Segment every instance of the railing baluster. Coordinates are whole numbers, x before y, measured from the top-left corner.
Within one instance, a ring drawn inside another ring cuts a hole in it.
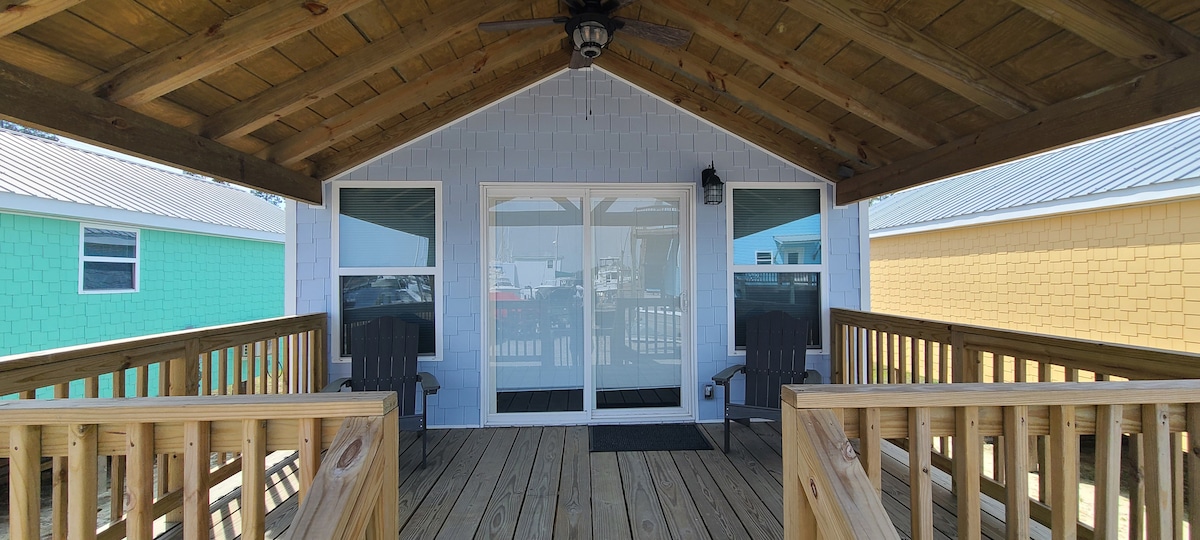
[[[922,342],[924,342],[924,359],[923,357],[924,365],[924,383],[934,383],[934,374],[933,343],[927,339]]]
[[[1188,404],[1186,417],[1188,441],[1187,464],[1189,482],[1187,487],[1188,491],[1188,514],[1190,518],[1190,540],[1200,540],[1200,404]]]
[[[241,502],[242,538],[253,540],[262,540],[265,534],[265,466],[266,444],[266,422],[261,420],[244,420],[243,425],[242,458],[242,497]]]
[[[299,420],[299,460],[298,464],[299,470],[299,490],[300,502],[302,502],[310,489],[320,463],[322,442],[321,435],[321,426],[322,422],[320,418],[308,418]]]
[[[1037,445],[1037,458],[1038,464],[1037,471],[1039,483],[1038,498],[1040,502],[1049,502],[1052,489],[1052,479],[1049,472],[1052,465],[1052,450],[1048,436],[1038,436]],[[1037,365],[1037,382],[1051,382],[1052,376],[1052,365],[1040,361]]]
[[[20,425],[9,428],[9,502],[10,536],[16,540],[36,540],[40,538],[40,523],[41,479],[40,458],[42,453],[41,436],[41,426]]]
[[[210,422],[191,421],[184,423],[184,459],[183,482],[183,530],[185,540],[198,540],[210,538],[211,530],[211,517],[209,505],[209,478],[211,454],[210,449]]]
[[[126,506],[126,535],[133,540],[149,540],[153,535],[154,467],[154,424],[134,423],[127,426],[127,438],[128,474],[125,498]]]
[[[1123,405],[1103,405],[1097,407],[1097,419],[1095,479],[1095,540],[1118,540],[1121,461],[1121,449]]]
[[[51,526],[51,535],[54,540],[66,539],[67,529],[68,495],[67,491],[68,485],[68,463],[66,458],[60,457],[53,457],[52,462]],[[54,385],[54,399],[64,399],[69,398],[69,382]]]
[[[981,538],[981,514],[980,481],[981,456],[980,452],[979,411],[977,406],[956,407],[956,423],[953,443],[954,453],[954,481],[957,498],[957,529],[959,537],[974,540]]]
[[[1144,471],[1145,467],[1144,436],[1140,433],[1129,436],[1129,448],[1131,459],[1135,464],[1137,474],[1134,475],[1133,484],[1128,489],[1130,504],[1129,527],[1129,536],[1131,540],[1143,540],[1146,523],[1144,509],[1145,493]]]
[[[933,504],[931,450],[932,443],[931,430],[931,414],[929,408],[910,408],[909,413],[909,468],[910,500],[912,523],[912,536],[914,540],[929,540],[933,538]]]
[[[1013,473],[1008,475],[1005,487],[1006,497],[1006,519],[1007,539],[1012,540],[1028,540],[1030,533],[1030,518],[1028,476],[1025,472],[1028,468],[1028,406],[1021,406],[1004,407],[1004,425],[1005,441],[1004,450],[1007,463]]]
[[[1184,455],[1186,451],[1183,443],[1184,433],[1171,433],[1170,438],[1170,454],[1172,506],[1173,540],[1183,540],[1185,516],[1184,483]]]
[[[109,480],[109,492],[110,524],[121,520],[124,515],[123,501],[125,487],[127,458],[123,456],[111,456],[111,462]],[[125,396],[126,371],[122,370],[114,373],[112,386],[114,398],[120,398]]]
[[[882,456],[881,443],[881,421],[879,408],[866,408],[859,411],[859,422],[860,458],[871,483],[877,493],[881,493],[882,477],[881,460]]]
[[[1050,433],[1051,445],[1059,459],[1051,470],[1053,489],[1051,493],[1051,528],[1053,540],[1074,540],[1077,536],[1078,508],[1078,440],[1075,423],[1075,407],[1071,405],[1054,405],[1050,408]]]
[[[245,349],[245,345],[240,345],[234,347],[233,354],[233,362],[231,394],[236,395],[247,393],[243,384],[244,371],[243,364]]]
[[[68,538],[72,540],[86,540],[96,538],[97,516],[97,426],[93,424],[73,424],[68,427],[68,457],[69,473],[67,523]]]
[[[1143,475],[1145,483],[1146,530],[1149,538],[1166,539],[1172,536],[1170,457],[1170,440],[1167,408],[1166,404],[1148,404],[1142,406],[1142,431],[1144,438],[1145,461],[1146,467]]]

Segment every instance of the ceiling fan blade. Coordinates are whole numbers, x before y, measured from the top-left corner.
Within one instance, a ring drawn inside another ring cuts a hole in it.
[[[584,0],[562,0],[563,4],[565,4],[572,12],[576,11],[580,11],[584,9],[585,5]]]
[[[617,31],[618,35],[623,34],[651,41],[670,48],[679,48],[687,44],[692,35],[692,31],[625,18],[615,17],[613,18],[624,25]]]
[[[564,24],[568,19],[564,17],[556,17],[552,18],[528,19],[521,20],[503,21],[483,22],[478,25],[478,29],[482,31],[512,31],[540,27],[558,25]]]
[[[603,9],[605,13],[611,13],[637,1],[638,0],[608,0],[604,5]]]
[[[569,65],[570,69],[578,69],[592,66],[592,59],[585,57],[579,50],[575,50],[571,57]]]

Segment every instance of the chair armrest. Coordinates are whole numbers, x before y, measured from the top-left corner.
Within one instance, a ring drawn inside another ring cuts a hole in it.
[[[417,378],[420,383],[425,394],[436,394],[440,388],[440,384],[437,378],[429,372],[418,372]]]
[[[712,377],[712,380],[719,385],[725,386],[734,375],[745,371],[745,364],[736,364],[725,369]]]
[[[802,383],[803,384],[821,384],[823,381],[820,372],[811,369],[806,371],[806,376]]]
[[[350,378],[340,378],[331,382],[324,387],[320,392],[335,392],[339,391],[342,386],[348,386],[351,380]]]

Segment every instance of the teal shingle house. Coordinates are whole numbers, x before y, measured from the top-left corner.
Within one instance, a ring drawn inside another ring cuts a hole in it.
[[[285,211],[245,191],[7,130],[0,130],[0,356],[135,336],[279,316],[283,314]]]

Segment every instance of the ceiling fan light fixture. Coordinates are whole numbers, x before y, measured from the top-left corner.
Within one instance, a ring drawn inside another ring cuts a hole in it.
[[[574,46],[586,58],[593,59],[599,56],[604,48],[611,40],[611,34],[606,26],[602,22],[591,20],[585,20],[578,23],[571,33]]]

